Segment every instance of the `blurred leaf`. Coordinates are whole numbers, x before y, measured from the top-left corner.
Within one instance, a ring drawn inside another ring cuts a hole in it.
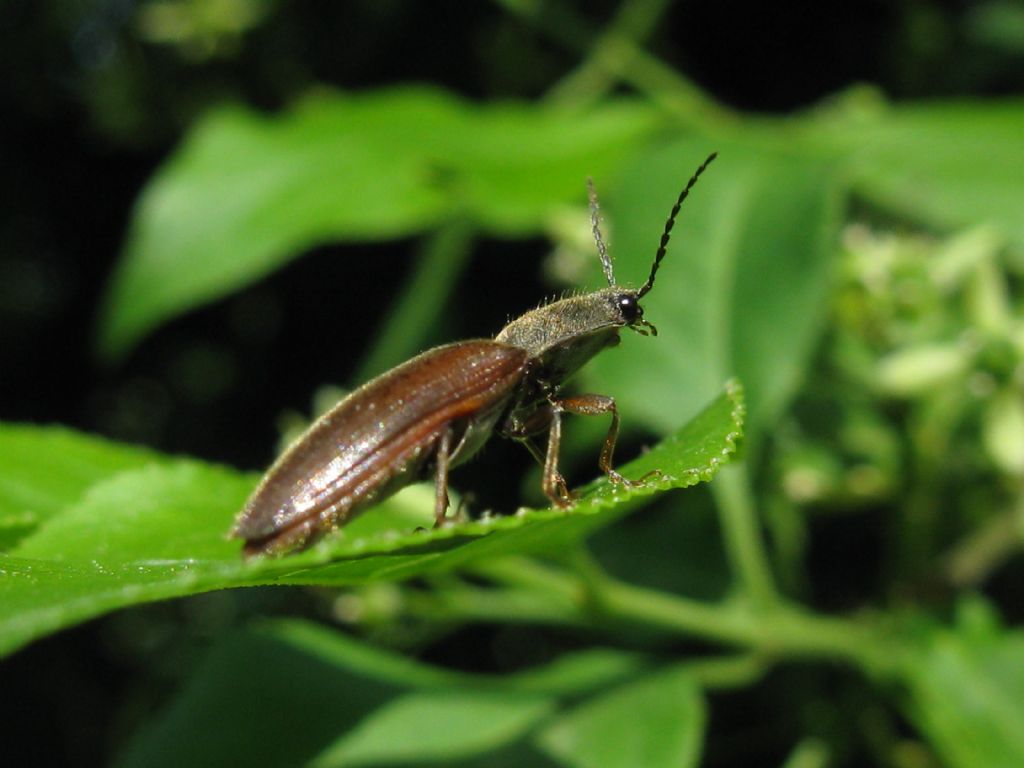
[[[160,455],[144,448],[120,444],[85,436],[61,427],[45,427],[0,423],[0,454],[4,458],[0,470],[0,550],[6,549],[45,520],[77,501],[91,485],[124,470],[138,468],[163,459]],[[17,530],[19,535],[4,539],[4,531],[12,532]]]
[[[1024,478],[1024,393],[1014,388],[1007,388],[994,395],[986,405],[982,413],[981,423],[982,429],[982,443],[995,465],[1004,473],[1012,477]]]
[[[619,687],[585,702],[557,719],[538,736],[538,743],[547,753],[573,768],[632,768],[639,765],[648,768],[678,768],[698,765],[702,747],[706,716],[702,692],[685,667],[680,666],[657,672],[642,679]]]
[[[295,765],[310,761],[333,743],[355,745],[358,739],[382,736],[381,726],[395,723],[399,731],[383,749],[403,748],[422,738],[444,740],[429,753],[419,753],[422,758],[469,753],[515,738],[532,719],[547,711],[559,696],[577,694],[621,681],[641,668],[641,656],[611,651],[575,653],[546,666],[503,677],[472,675],[430,666],[368,645],[329,628],[302,621],[282,621],[265,624],[260,631],[231,635],[217,644],[167,710],[136,735],[117,765]],[[431,723],[442,711],[413,712],[423,702],[465,709],[459,701],[511,714],[502,723],[518,726],[499,734],[492,730],[486,745],[476,727],[489,728],[487,723],[459,727],[451,718],[441,723]],[[413,723],[398,717],[404,712],[417,715]],[[563,687],[567,669],[574,684]],[[557,681],[553,686],[537,685],[544,680]],[[398,760],[393,752],[380,759]]]
[[[875,103],[853,113],[840,113],[838,119],[818,125],[835,145],[851,155],[852,182],[858,194],[893,213],[948,231],[990,222],[1020,246],[1024,245],[1024,218],[1019,214],[1024,205],[1024,130],[1024,99],[995,102],[939,102],[888,107]]]
[[[273,638],[248,633],[231,634],[216,644],[169,707],[148,726],[139,731],[114,764],[120,766],[171,766],[192,765],[215,766],[245,765],[262,766],[293,766],[306,764],[332,740],[401,690],[400,686],[378,680],[355,669],[347,669],[322,661]]]
[[[366,381],[411,358],[430,345],[429,341],[443,327],[459,285],[459,274],[469,259],[472,248],[472,227],[465,221],[457,220],[439,227],[432,235],[425,238],[414,260],[414,266],[401,288],[396,288],[383,324],[377,331],[365,357],[351,380],[360,382]],[[432,297],[430,301],[422,300],[425,295]]]
[[[456,760],[495,749],[519,738],[553,710],[554,704],[549,698],[533,695],[454,690],[413,693],[399,697],[371,713],[312,762],[316,766],[340,766]]]
[[[974,621],[974,626],[960,626],[956,630],[934,629],[922,639],[920,650],[908,659],[906,683],[909,687],[908,714],[931,742],[945,764],[953,768],[985,768],[1024,766],[1024,633],[1003,631],[998,625]]]
[[[647,662],[641,656],[618,651],[596,649],[577,652],[563,657],[550,664],[509,675],[491,677],[457,672],[432,666],[367,644],[335,630],[302,620],[277,620],[260,624],[260,633],[274,638],[304,652],[340,667],[359,670],[375,679],[396,685],[423,688],[475,687],[485,691],[504,690],[528,693],[541,693],[559,696],[578,695],[635,675],[644,669]]]
[[[746,145],[683,141],[666,145],[634,159],[608,201],[611,246],[618,282],[638,284],[647,276],[666,216],[680,189],[712,147],[721,153],[684,203],[654,288],[645,302],[646,316],[660,329],[658,338],[627,338],[620,348],[595,359],[584,372],[596,390],[615,394],[623,412],[660,432],[668,431],[697,411],[728,377],[739,376],[747,389],[750,408],[749,441],[771,425],[803,377],[811,349],[823,330],[839,210],[832,164],[814,158]]]
[[[787,759],[781,768],[826,768],[831,764],[830,757],[830,751],[827,743],[817,738],[809,737],[799,743]]]
[[[967,34],[973,43],[987,46],[1011,55],[1024,55],[1024,6],[1014,0],[986,0],[973,5],[966,10],[964,21]]]
[[[524,235],[539,233],[554,206],[580,199],[587,174],[605,174],[657,122],[651,110],[638,103],[613,103],[580,113],[522,104],[474,105],[437,89],[419,87],[351,95],[324,91],[312,95],[281,116],[263,116],[239,107],[221,108],[200,121],[173,157],[156,174],[139,199],[125,251],[112,281],[100,329],[100,349],[106,357],[121,355],[144,334],[175,315],[252,283],[316,244],[331,240],[379,240],[414,235],[453,217],[466,218],[489,234]]]
[[[733,583],[732,575],[721,537],[721,528],[708,487],[703,486],[675,499],[665,499],[638,515],[625,518],[615,526],[599,530],[588,540],[587,547],[610,574],[637,586],[647,586],[711,602],[725,598]],[[638,553],[642,553],[643,567],[637,568]]]
[[[971,365],[970,352],[963,344],[953,343],[930,343],[904,347],[881,358],[875,371],[876,385],[881,393],[898,397],[918,397],[965,374]]]
[[[889,211],[950,230],[987,222],[1024,245],[1024,130],[1024,102],[1012,101],[996,104],[941,104],[885,108],[874,102],[799,122],[750,124],[747,130],[726,140],[686,139],[634,157],[604,200],[612,252],[619,282],[639,284],[646,276],[667,213],[681,186],[712,148],[721,153],[684,204],[656,285],[645,303],[646,316],[660,328],[658,339],[627,339],[620,350],[596,358],[584,373],[593,388],[615,394],[625,413],[663,432],[697,409],[725,378],[735,374],[746,383],[750,404],[748,438],[753,444],[783,409],[802,378],[813,346],[823,329],[843,191],[852,183],[860,194]],[[637,378],[636,371],[657,370],[660,375]]]
[[[427,531],[414,530],[429,521],[432,504],[415,485],[347,526],[342,533],[305,552],[284,558],[241,561],[238,543],[225,540],[225,533],[256,481],[252,476],[184,459],[119,473],[90,487],[80,500],[46,522],[0,560],[0,651],[8,652],[41,635],[124,606],[227,587],[261,584],[352,584],[375,580],[396,580],[500,555],[557,549],[618,518],[645,497],[671,488],[686,487],[710,479],[734,451],[743,427],[742,391],[735,384],[682,430],[622,469],[630,476],[640,476],[657,467],[665,474],[640,488],[620,489],[602,480],[591,485],[572,510],[521,510],[518,514]]]

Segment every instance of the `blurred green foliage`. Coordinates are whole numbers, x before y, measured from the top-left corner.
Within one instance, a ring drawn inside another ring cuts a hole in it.
[[[437,83],[344,90],[305,82],[275,112],[242,105],[237,93],[209,98],[209,108],[176,112],[187,131],[141,191],[100,311],[96,348],[108,365],[122,361],[179,318],[255,285],[320,245],[417,241],[415,264],[403,283],[384,274],[392,304],[375,329],[366,326],[359,283],[338,286],[337,321],[376,339],[352,385],[423,348],[457,311],[473,253],[501,240],[547,237],[558,287],[601,285],[585,208],[584,179],[595,176],[618,281],[636,285],[646,276],[668,208],[697,164],[713,149],[721,153],[683,208],[645,314],[660,329],[657,339],[629,338],[585,369],[577,386],[615,396],[632,440],[661,440],[622,470],[631,476],[661,468],[662,480],[622,494],[594,482],[571,513],[533,508],[427,533],[431,492],[414,486],[308,553],[244,564],[223,534],[256,478],[226,467],[117,443],[60,427],[0,425],[0,647],[7,653],[66,627],[124,608],[124,646],[156,668],[154,647],[179,651],[199,636],[200,658],[181,665],[174,694],[147,693],[159,705],[117,745],[117,764],[649,766],[784,764],[983,767],[1024,765],[1024,640],[1019,585],[1024,536],[1024,98],[975,98],[955,83],[995,81],[1024,55],[1024,13],[1012,2],[984,2],[965,14],[964,38],[980,52],[944,82],[958,97],[906,103],[860,85],[785,117],[748,114],[724,105],[648,51],[668,3],[625,2],[598,33],[570,5],[504,2],[500,12],[580,58],[541,99],[469,99]],[[281,18],[273,2],[163,0],[138,6],[131,39],[196,68],[245,57],[245,40]],[[891,82],[908,89],[951,57],[945,18],[927,3],[910,7]],[[123,59],[82,89],[105,136],[134,135],[149,120],[132,67]],[[201,603],[162,625],[153,601],[258,585],[301,585],[300,617],[264,619],[265,603]],[[572,423],[566,464],[593,460],[597,426]],[[199,354],[188,378],[197,388],[241,386],[229,375],[214,377]],[[311,358],[322,361],[323,328],[309,328]],[[156,617],[154,630],[131,632],[133,617]],[[497,51],[516,50],[516,39],[494,35]],[[707,490],[662,493],[712,479]]]

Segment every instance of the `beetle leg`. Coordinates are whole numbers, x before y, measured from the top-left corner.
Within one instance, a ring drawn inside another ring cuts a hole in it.
[[[584,394],[551,401],[557,409],[580,415],[599,415],[611,412],[612,420],[599,457],[599,467],[612,483],[632,487],[642,485],[648,478],[664,474],[659,470],[653,470],[635,481],[628,479],[613,469],[612,462],[614,449],[618,436],[620,419],[614,399],[608,396],[592,394]]]
[[[551,401],[551,413],[547,450],[543,460],[542,489],[555,506],[565,508],[571,505],[573,497],[557,467],[561,436],[561,411],[557,402]]]
[[[449,424],[444,430],[439,441],[435,458],[435,528],[443,526],[445,522],[446,511],[449,505],[448,488],[448,480],[450,456],[454,434],[453,428]]]
[[[505,437],[525,442],[527,438],[537,435],[548,430],[552,419],[552,405],[546,402],[523,410],[514,410],[505,421],[499,432]],[[540,460],[543,465],[543,459]]]
[[[546,467],[546,453],[537,443],[532,435],[531,437],[522,438],[520,441],[538,462],[542,468]],[[552,479],[559,499],[571,502],[573,496],[567,485],[566,481],[556,467],[554,471],[554,476]]]
[[[520,412],[514,412],[506,421],[502,428],[502,435],[520,442],[538,462],[544,471],[543,488],[546,495],[558,506],[568,506],[573,497],[564,478],[557,469],[558,442],[560,438],[560,428],[553,455],[551,448],[551,431],[554,418],[555,406],[551,403],[545,403],[527,412],[525,418],[521,417]],[[549,446],[546,452],[536,441],[537,436],[545,430],[549,431]],[[548,456],[553,456],[550,467]]]
[[[454,515],[449,520],[454,523],[459,524],[469,522],[470,519],[468,511],[475,501],[475,494],[467,491],[460,496]]]

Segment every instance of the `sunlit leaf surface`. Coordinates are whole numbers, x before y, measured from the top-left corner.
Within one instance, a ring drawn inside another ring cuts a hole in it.
[[[408,578],[425,572],[453,568],[482,558],[555,549],[615,520],[643,497],[707,480],[730,458],[742,433],[744,408],[739,385],[732,385],[684,428],[622,469],[635,477],[657,468],[664,474],[642,487],[622,490],[601,481],[588,488],[572,510],[529,510],[436,530],[418,530],[430,519],[430,496],[416,487],[358,518],[341,532],[306,552],[284,558],[241,561],[238,542],[225,539],[225,534],[256,480],[253,476],[191,460],[163,460],[103,477],[84,490],[79,498],[38,526],[0,558],[0,648],[8,652],[41,635],[121,607],[221,588],[261,584],[304,584],[337,585]],[[8,484],[46,483],[29,465],[21,474],[6,474]],[[69,442],[67,452],[96,452],[96,439],[80,437]],[[39,440],[52,439],[46,429],[39,429]]]

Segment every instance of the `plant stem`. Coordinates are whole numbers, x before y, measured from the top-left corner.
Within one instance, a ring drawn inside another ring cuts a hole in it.
[[[727,553],[742,594],[755,608],[764,609],[776,601],[778,597],[768,560],[750,491],[749,480],[745,463],[739,461],[722,469],[711,485],[720,512]]]
[[[810,657],[850,662],[876,674],[884,674],[889,668],[876,633],[850,621],[819,616],[779,603],[770,609],[755,613],[739,604],[731,603],[708,605],[654,590],[635,587],[619,582],[608,582],[603,585],[599,599],[601,609],[619,620],[644,623],[678,632],[749,649],[773,657]]]
[[[645,95],[654,103],[692,127],[711,132],[717,132],[736,125],[738,120],[735,114],[709,97],[695,84],[629,40],[618,38],[613,38],[605,42],[610,51],[606,58],[609,66],[616,75]]]
[[[747,649],[767,661],[778,657],[831,659],[851,663],[874,675],[889,675],[897,655],[887,650],[877,632],[852,621],[815,615],[778,599],[756,610],[748,600],[709,604],[655,590],[630,585],[606,575],[584,552],[571,559],[578,576],[523,558],[506,558],[473,570],[478,574],[511,587],[492,589],[466,587],[453,597],[446,595],[440,606],[463,619],[552,623],[563,625],[643,625],[680,635]]]
[[[472,570],[477,574],[505,585],[532,590],[576,602],[580,602],[585,595],[585,586],[584,582],[562,569],[545,565],[541,561],[526,557],[511,556],[496,559],[490,562],[474,564]]]
[[[584,627],[593,625],[589,618],[581,615],[574,604],[555,597],[541,601],[534,591],[513,589],[494,590],[468,587],[450,587],[442,591],[406,595],[404,608],[409,614],[422,617],[433,622],[443,621],[462,622],[469,620],[479,622],[492,622]]]
[[[1021,490],[1014,507],[989,519],[970,533],[947,555],[945,568],[949,582],[959,588],[978,585],[983,582],[1000,566],[1024,546],[1024,542],[1020,534],[1024,517],[1024,490]]]
[[[747,686],[762,677],[770,665],[765,657],[755,654],[742,654],[734,656],[694,660],[690,665],[691,673],[703,689],[731,689]]]
[[[609,45],[613,41],[624,41],[638,47],[648,38],[665,11],[668,4],[667,0],[626,0],[619,7],[613,19],[588,47],[590,52],[577,68],[548,91],[546,99],[563,104],[578,104],[596,101],[614,87],[615,73],[623,68],[624,60],[630,58],[631,51],[624,50],[622,45]]]
[[[593,80],[591,67],[630,85],[677,118],[685,125],[704,130],[717,130],[736,124],[735,114],[707,96],[700,88],[647,52],[629,36],[643,31],[644,24],[658,12],[657,3],[637,9],[624,7],[617,16],[623,26],[618,30],[613,22],[607,35],[600,35],[588,30],[588,23],[563,5],[531,3],[520,0],[496,0],[505,10],[525,20],[550,39],[572,51],[590,56],[581,69]],[[599,96],[590,82],[587,89],[592,100]],[[554,93],[559,100],[564,98],[566,86]],[[609,78],[602,90],[607,91],[613,83]]]

